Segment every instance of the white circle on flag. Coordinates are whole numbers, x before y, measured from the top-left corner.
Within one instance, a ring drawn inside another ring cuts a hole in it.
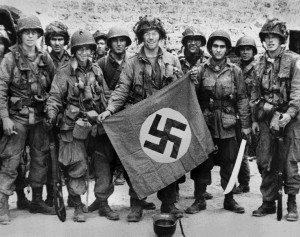
[[[146,118],[141,127],[140,132],[140,143],[143,150],[149,157],[157,162],[164,163],[169,163],[174,162],[181,158],[187,151],[190,145],[192,136],[190,126],[186,118],[179,112],[170,108],[164,108],[157,111]]]

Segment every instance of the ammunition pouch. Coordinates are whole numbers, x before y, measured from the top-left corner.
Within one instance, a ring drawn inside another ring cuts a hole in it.
[[[72,121],[76,121],[78,117],[80,112],[80,108],[71,104],[69,104],[69,105],[65,111],[65,116]]]
[[[285,102],[280,105],[275,105],[265,101],[266,100],[261,100],[258,105],[257,118],[258,121],[261,121],[265,119],[269,119],[268,120],[273,118],[275,111],[282,112],[280,113],[285,113],[288,109],[288,102]]]
[[[237,119],[235,115],[233,114],[229,114],[222,111],[221,116],[222,124],[223,128],[227,129],[230,128],[234,127],[236,125],[236,121]]]
[[[78,119],[75,123],[75,124],[73,132],[73,137],[80,140],[84,140],[87,139],[90,132],[92,128],[92,125],[85,119]]]

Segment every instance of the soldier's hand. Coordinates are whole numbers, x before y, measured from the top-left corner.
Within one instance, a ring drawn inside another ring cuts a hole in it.
[[[282,118],[278,120],[278,123],[279,127],[284,127],[290,122],[291,118],[292,117],[288,114],[286,113],[283,113],[282,116]]]
[[[102,123],[103,120],[110,116],[111,116],[111,112],[107,110],[105,111],[98,116],[97,121],[98,123]]]
[[[197,78],[197,74],[198,72],[197,67],[193,67],[189,72],[190,74],[190,78],[191,80],[194,84],[198,84]]]
[[[253,122],[252,124],[252,128],[253,134],[258,134],[260,130],[259,126],[257,122]]]
[[[241,131],[242,133],[246,138],[249,143],[251,143],[251,130],[252,132],[251,128],[242,128]]]
[[[15,126],[13,121],[8,117],[2,119],[3,123],[3,128],[4,134],[9,136],[13,134],[17,134],[17,132],[15,130]]]

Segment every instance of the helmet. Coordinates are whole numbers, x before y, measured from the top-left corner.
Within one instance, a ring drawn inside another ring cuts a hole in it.
[[[121,37],[125,37],[127,42],[126,45],[127,46],[131,45],[132,42],[129,36],[129,32],[125,29],[123,27],[115,26],[116,27],[112,27],[109,31],[107,35],[107,46],[110,47],[111,47],[111,42],[112,38]]]
[[[39,35],[39,37],[43,35],[44,32],[40,21],[37,16],[32,15],[26,16],[28,15],[24,15],[20,17],[17,24],[17,32],[20,33],[24,30],[27,29],[35,29],[38,31]]]
[[[207,48],[211,55],[211,48],[214,41],[218,39],[223,40],[225,43],[227,48],[227,52],[231,49],[232,45],[231,46],[231,41],[230,36],[226,31],[222,30],[216,30],[210,35],[208,40],[207,43]]]
[[[248,36],[244,36],[242,37],[237,41],[235,49],[235,54],[238,56],[240,56],[240,50],[242,46],[248,46],[252,47],[253,51],[253,54],[256,55],[257,53],[257,49],[255,41],[252,37]]]
[[[107,35],[106,34],[101,32],[98,30],[93,34],[93,36],[96,42],[100,39],[102,39],[106,41],[107,39]]]
[[[50,46],[50,41],[51,37],[60,36],[64,37],[65,43],[64,41],[64,45],[66,45],[69,43],[70,37],[68,31],[68,27],[62,23],[58,21],[55,21],[51,23],[46,27],[45,34],[45,41],[46,45]]]
[[[138,42],[139,44],[143,42],[143,36],[146,31],[151,29],[155,29],[159,32],[160,36],[160,39],[166,39],[167,37],[167,35],[162,22],[159,18],[148,17],[146,14],[144,17],[140,17],[138,22],[137,22],[133,28],[133,30],[135,33],[138,39]]]
[[[284,22],[279,21],[279,20],[275,18],[273,19],[268,19],[266,23],[263,25],[261,30],[259,34],[259,36],[262,42],[263,42],[266,36],[266,35],[273,34],[277,35],[282,39],[283,43],[285,43],[288,37],[288,32],[286,27],[286,23]]]
[[[186,28],[184,32],[182,34],[183,38],[182,39],[182,45],[184,45],[185,47],[187,39],[192,38],[197,38],[201,40],[201,44],[203,47],[206,43],[206,39],[204,35],[201,31],[197,31],[191,27],[187,27],[189,28]]]
[[[96,44],[94,39],[92,35],[89,31],[80,29],[80,30],[77,31],[73,33],[73,34],[70,41],[71,54],[75,54],[77,48],[81,46],[88,45],[90,45],[95,52],[96,48]]]

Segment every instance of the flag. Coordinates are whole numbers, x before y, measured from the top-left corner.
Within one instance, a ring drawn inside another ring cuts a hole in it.
[[[213,142],[205,121],[196,96],[195,86],[186,75],[180,79],[170,84],[146,99],[138,103],[133,105],[103,121],[103,125],[123,165],[127,172],[134,189],[140,199],[152,194],[172,183],[194,168],[198,166],[208,158],[208,154],[214,150]]]

